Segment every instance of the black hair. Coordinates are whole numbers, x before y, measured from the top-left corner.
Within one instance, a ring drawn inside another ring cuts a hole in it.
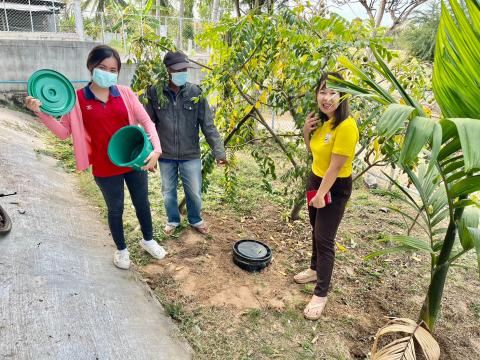
[[[342,122],[349,117],[350,114],[348,100],[345,96],[345,93],[340,92],[339,94],[341,99],[339,105],[335,111],[334,119],[333,122],[332,129],[334,129]],[[324,72],[318,82],[315,93],[315,100],[317,101],[318,92],[323,89],[326,88],[327,82],[329,76],[333,76],[343,81],[343,77],[339,73],[335,72]],[[320,119],[324,122],[328,120],[328,116],[319,110]]]
[[[87,61],[87,67],[91,72],[93,68],[98,66],[101,62],[107,58],[114,57],[117,62],[118,68],[118,72],[120,72],[121,66],[121,61],[119,53],[113,48],[109,46],[105,45],[98,45],[91,50],[88,56]]]

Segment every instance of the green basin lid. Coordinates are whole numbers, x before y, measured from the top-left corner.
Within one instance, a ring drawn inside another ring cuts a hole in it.
[[[75,89],[68,79],[63,75],[56,71],[48,69],[41,69],[32,74],[28,80],[28,95],[33,97],[41,101],[43,105],[39,108],[45,113],[57,117],[64,115],[70,112],[75,105],[76,99]]]

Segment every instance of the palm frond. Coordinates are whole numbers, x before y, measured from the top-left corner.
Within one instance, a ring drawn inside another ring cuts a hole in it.
[[[405,318],[393,318],[383,327],[377,332],[371,353],[372,360],[417,360],[416,352],[421,352],[427,360],[438,360],[440,357],[440,347],[429,331],[422,327],[422,324],[418,324],[413,320]],[[396,335],[401,334],[402,337],[391,342],[380,348],[378,348],[383,336],[388,335]]]
[[[446,4],[442,2],[441,20],[437,34],[437,42],[435,52],[435,57],[433,77],[433,90],[437,101],[445,117],[479,118],[480,110],[480,85],[480,71],[480,32],[478,19],[480,19],[480,6],[477,0],[467,0],[468,17],[457,0],[449,0],[451,11],[447,8]]]

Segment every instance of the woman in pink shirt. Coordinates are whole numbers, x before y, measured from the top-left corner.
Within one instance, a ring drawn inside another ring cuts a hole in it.
[[[160,142],[154,125],[133,91],[128,87],[116,85],[121,66],[120,56],[116,50],[106,45],[100,45],[91,50],[87,60],[87,67],[92,75],[92,81],[84,88],[77,90],[77,101],[71,112],[65,115],[58,121],[54,118],[41,112],[41,102],[37,99],[28,96],[25,103],[58,138],[65,139],[72,136],[77,169],[85,170],[91,165],[94,178],[102,193],[108,209],[108,221],[112,236],[117,248],[114,254],[113,261],[116,266],[122,269],[128,269],[130,265],[129,253],[125,241],[122,216],[124,205],[124,184],[126,183],[142,229],[143,238],[139,245],[157,259],[162,259],[167,252],[153,238],[152,218],[148,198],[148,179],[146,170],[154,171],[161,152]],[[147,158],[141,171],[135,171],[130,168],[118,167],[111,162],[107,153],[108,143],[113,134],[119,129],[128,125],[141,125],[146,131],[154,149]]]

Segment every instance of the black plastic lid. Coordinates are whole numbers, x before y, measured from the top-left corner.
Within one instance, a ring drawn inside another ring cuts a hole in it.
[[[272,253],[270,249],[267,245],[255,240],[240,240],[234,244],[233,249],[233,260],[235,264],[244,269],[248,271],[259,271],[269,265],[271,261],[272,257]]]
[[[239,254],[252,259],[262,259],[266,257],[269,253],[269,249],[263,244],[257,241],[253,240],[244,240],[237,243],[236,249]]]

